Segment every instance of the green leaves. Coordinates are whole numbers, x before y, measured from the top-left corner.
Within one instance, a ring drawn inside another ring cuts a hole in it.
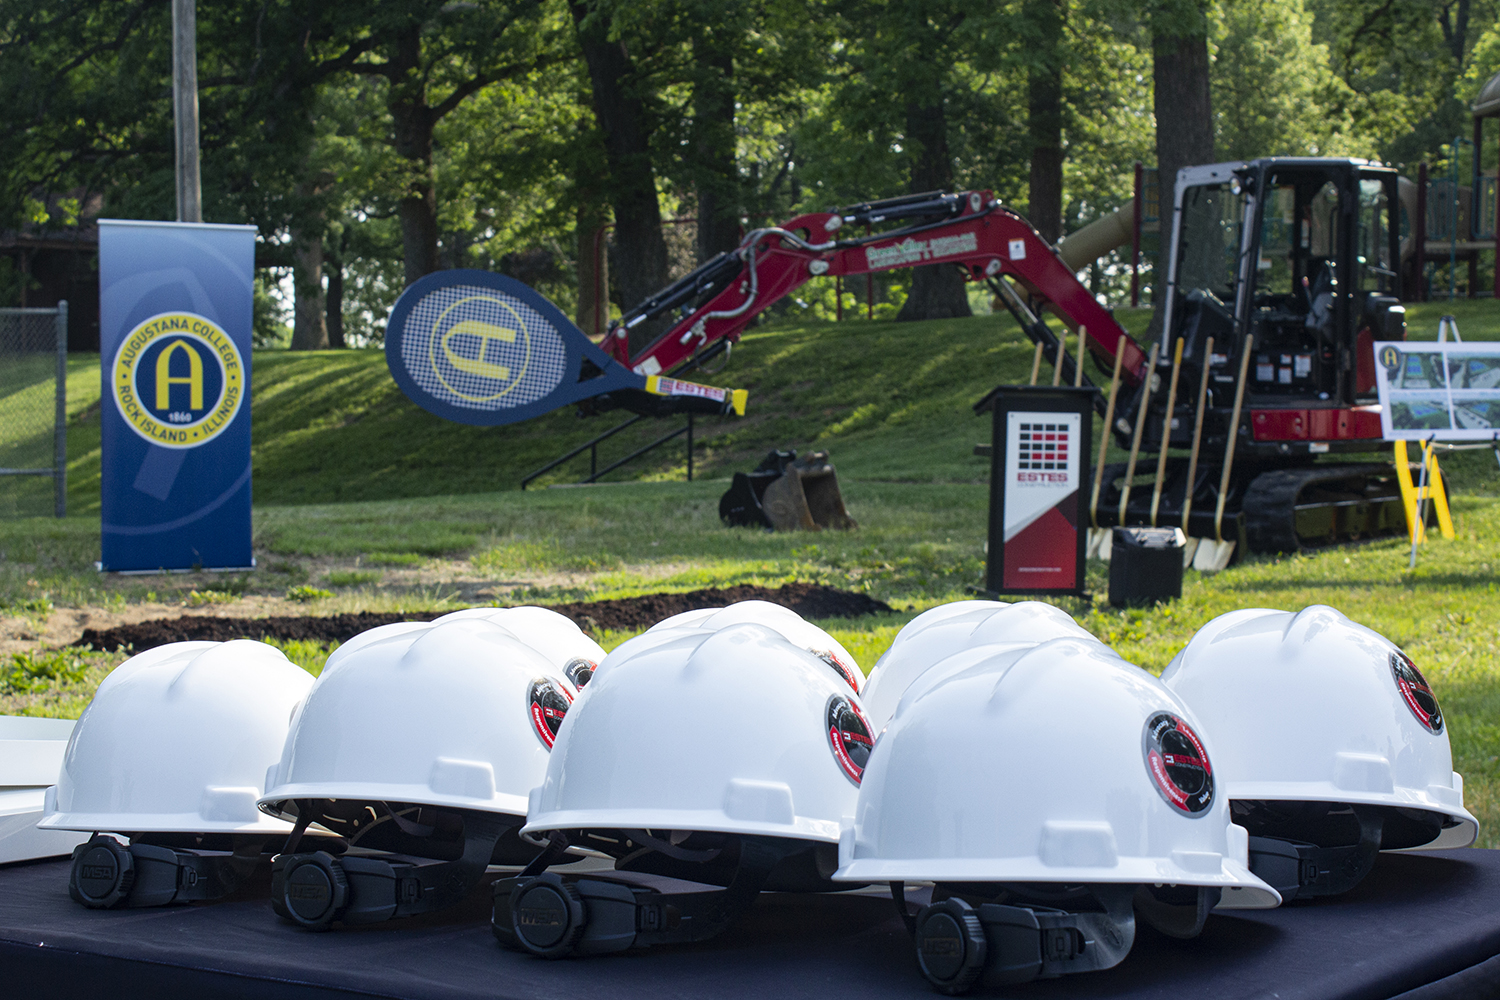
[[[920,135],[924,109],[939,109],[953,185],[986,187],[1025,212],[1033,141],[1027,130],[1028,93],[1043,70],[1061,69],[1064,232],[1074,230],[1131,197],[1131,163],[1154,161],[1151,36],[1207,32],[1218,155],[1370,155],[1406,164],[1445,157],[1445,144],[1470,130],[1467,104],[1500,65],[1500,0],[1388,0],[760,0],[426,0],[308,4],[285,0],[219,0],[200,9],[198,43],[205,213],[211,221],[256,223],[268,289],[290,264],[291,239],[324,241],[325,271],[340,268],[349,343],[378,344],[388,308],[412,274],[430,266],[502,269],[545,256],[552,266],[534,271],[544,293],[570,311],[577,297],[577,261],[627,194],[612,175],[576,26],[624,52],[632,71],[619,84],[644,110],[639,159],[664,217],[705,215],[719,226],[697,248],[733,242],[742,227],[905,191],[919,150],[939,139]],[[169,219],[174,211],[169,8],[158,0],[0,0],[0,229],[56,230],[95,215]],[[284,341],[268,290],[256,328],[262,345]],[[899,303],[904,276],[876,279]],[[0,293],[14,298],[19,282],[5,276]],[[679,271],[694,260],[685,251],[673,258]]]
[[[0,661],[0,694],[11,695],[36,693],[82,682],[90,666],[82,658],[65,650],[51,651],[31,651],[11,654]]]

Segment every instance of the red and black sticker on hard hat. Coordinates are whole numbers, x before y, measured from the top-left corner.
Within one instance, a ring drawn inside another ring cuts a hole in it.
[[[831,650],[813,650],[814,654],[828,665],[858,694],[859,688],[857,670],[845,662],[835,653]]]
[[[558,731],[573,699],[566,689],[550,678],[537,678],[530,686],[528,700],[528,712],[535,733],[549,751],[553,746]]]
[[[830,747],[840,768],[853,783],[859,784],[874,743],[869,724],[857,706],[841,695],[832,695],[827,704],[825,718]]]
[[[1148,718],[1143,735],[1143,751],[1148,772],[1157,791],[1172,808],[1186,816],[1197,817],[1206,814],[1213,801],[1214,781],[1208,756],[1199,737],[1181,718],[1169,712],[1158,712]]]
[[[1443,720],[1441,710],[1429,684],[1410,658],[1400,651],[1393,651],[1389,658],[1396,685],[1409,709],[1422,726],[1435,735],[1443,733]]]
[[[576,657],[568,662],[564,670],[564,675],[580,690],[587,685],[597,667],[595,662],[583,657]]]

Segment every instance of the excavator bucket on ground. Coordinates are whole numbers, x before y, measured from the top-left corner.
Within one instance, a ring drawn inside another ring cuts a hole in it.
[[[773,527],[779,531],[835,529],[844,530],[855,528],[857,524],[847,511],[838,484],[836,473],[825,451],[804,455],[788,465],[783,475],[768,485],[762,499],[762,506]]]
[[[720,517],[730,525],[762,526],[781,531],[836,529],[849,530],[858,526],[845,507],[835,471],[826,452],[815,452],[798,458],[794,451],[776,451],[770,453],[751,474],[737,473],[731,486],[720,500]]]

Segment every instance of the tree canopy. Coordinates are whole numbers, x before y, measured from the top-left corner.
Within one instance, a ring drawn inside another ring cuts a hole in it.
[[[269,276],[295,272],[294,347],[378,343],[385,313],[406,283],[441,267],[495,268],[539,287],[592,332],[676,275],[737,243],[745,229],[809,210],[940,187],[989,187],[1051,237],[1065,235],[1130,198],[1135,161],[1151,166],[1276,154],[1369,156],[1412,170],[1420,160],[1468,172],[1476,151],[1453,140],[1470,135],[1469,103],[1500,65],[1500,0],[520,0],[355,0],[317,5],[277,0],[222,0],[198,6],[198,44],[204,219],[256,225],[259,263]],[[0,230],[42,231],[76,225],[81,215],[170,219],[174,210],[169,0],[0,0]],[[881,314],[923,317],[968,311],[964,289],[944,272],[884,274],[870,284]],[[832,310],[832,283],[810,285],[791,309]],[[0,272],[0,295],[20,279]]]

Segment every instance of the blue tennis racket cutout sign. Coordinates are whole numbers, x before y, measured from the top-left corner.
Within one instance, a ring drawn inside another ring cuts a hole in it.
[[[482,426],[502,425],[530,419],[566,405],[616,390],[647,390],[647,378],[629,370],[594,345],[555,305],[526,285],[505,275],[463,268],[432,273],[416,281],[401,294],[388,321],[385,346],[388,367],[405,396],[424,409],[449,421]],[[594,377],[579,381],[585,357],[600,370]]]

